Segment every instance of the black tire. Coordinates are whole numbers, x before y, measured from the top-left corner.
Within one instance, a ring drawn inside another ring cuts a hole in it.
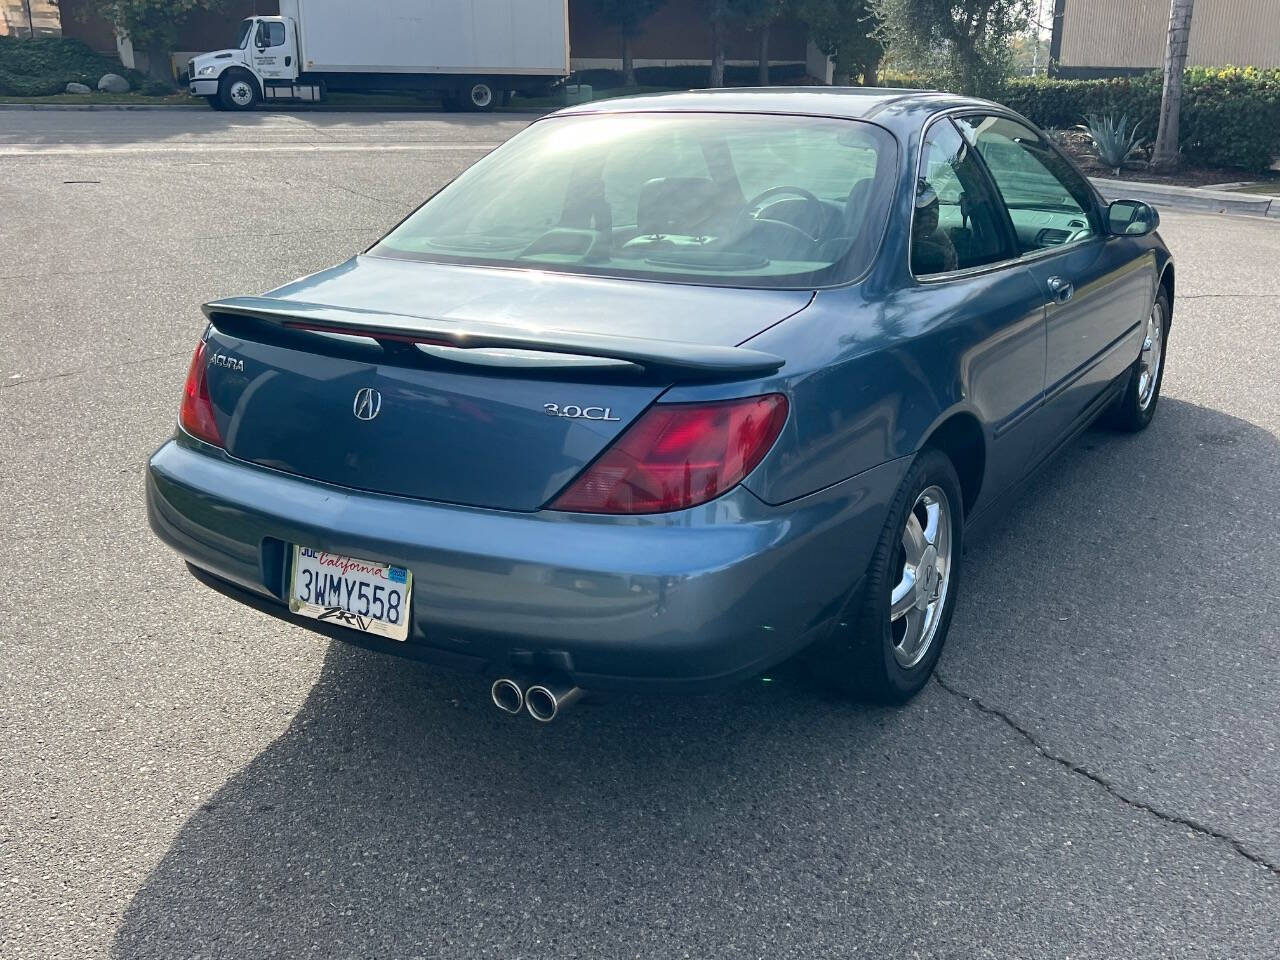
[[[1138,432],[1146,428],[1154,417],[1160,394],[1164,374],[1171,314],[1171,304],[1166,290],[1161,288],[1154,302],[1140,353],[1129,373],[1124,391],[1104,415],[1103,422],[1113,429],[1123,432]],[[1159,341],[1153,381],[1149,382],[1143,375],[1149,372],[1153,335],[1158,329]]]
[[[219,98],[216,94],[214,95],[206,96],[204,98],[212,109],[220,111],[224,109]]]
[[[934,670],[946,638],[957,598],[963,557],[963,498],[957,474],[949,458],[938,450],[926,448],[918,454],[896,493],[861,587],[842,618],[847,627],[839,628],[819,652],[823,675],[842,692],[869,701],[892,704],[904,703],[922,689]],[[904,555],[903,537],[912,511],[921,516],[916,502],[928,490],[942,490],[949,523],[949,566],[942,581],[936,614],[921,611],[926,623],[933,622],[927,642],[915,663],[904,665],[895,649],[907,654],[896,634],[907,625],[904,617],[901,628],[890,616],[891,596],[894,586],[903,581]]]
[[[458,98],[462,109],[468,112],[491,112],[500,100],[500,95],[488,81],[474,81],[463,87]]]
[[[252,75],[243,70],[225,71],[219,82],[218,99],[224,110],[233,111],[249,110],[256,106],[261,97],[257,84]]]

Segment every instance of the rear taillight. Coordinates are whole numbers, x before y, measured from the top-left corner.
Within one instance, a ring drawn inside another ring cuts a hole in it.
[[[223,447],[223,441],[214,417],[207,379],[206,342],[201,340],[197,346],[188,371],[179,418],[180,425],[185,431],[200,440]]]
[[[707,502],[735,486],[758,465],[778,437],[787,416],[787,399],[778,393],[757,397],[709,403],[654,405],[631,426],[550,505],[552,509],[573,512],[613,514],[644,514],[679,510]]]

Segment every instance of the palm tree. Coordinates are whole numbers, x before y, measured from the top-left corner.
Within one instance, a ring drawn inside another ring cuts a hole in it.
[[[1180,114],[1188,45],[1194,0],[1171,0],[1169,27],[1165,55],[1161,103],[1158,130],[1151,163],[1153,167],[1175,167],[1179,160],[1178,146]]]

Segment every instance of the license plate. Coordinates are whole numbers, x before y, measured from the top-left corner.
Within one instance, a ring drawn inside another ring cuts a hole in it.
[[[412,574],[407,568],[379,562],[348,557],[295,545],[289,604],[294,613],[400,641],[407,640]]]

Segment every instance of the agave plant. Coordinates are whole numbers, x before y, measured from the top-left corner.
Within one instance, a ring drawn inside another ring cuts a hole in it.
[[[1117,117],[1113,114],[1100,115],[1089,114],[1085,116],[1086,123],[1077,128],[1087,132],[1092,139],[1096,158],[1118,176],[1123,165],[1144,147],[1145,143],[1139,136],[1140,123],[1130,128],[1127,113]]]

